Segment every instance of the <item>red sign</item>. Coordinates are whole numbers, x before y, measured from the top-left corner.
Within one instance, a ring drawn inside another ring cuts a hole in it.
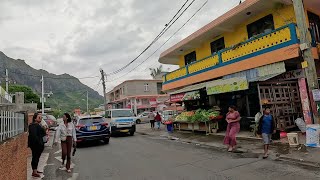
[[[151,98],[150,100],[149,98],[149,102],[151,106],[152,107],[157,107],[157,99],[155,98]]]
[[[180,93],[182,94],[178,94],[172,95],[170,97],[170,101],[173,102],[181,102],[185,94],[186,93]]]

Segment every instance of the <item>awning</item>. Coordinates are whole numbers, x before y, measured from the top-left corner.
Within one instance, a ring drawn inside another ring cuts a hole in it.
[[[273,74],[260,77],[256,77],[249,80],[247,81],[250,82],[260,82],[268,80],[278,76],[284,73],[275,73],[277,74]]]
[[[223,93],[236,91],[245,90],[249,88],[249,84],[246,78],[247,77],[237,77],[235,78],[226,79],[222,80],[218,80],[208,83],[207,83],[206,87],[207,91],[207,95],[219,94]]]
[[[171,95],[183,93],[197,90],[201,89],[206,87],[206,82],[202,83],[201,83],[189,86],[183,88],[178,90],[171,93],[168,93]]]

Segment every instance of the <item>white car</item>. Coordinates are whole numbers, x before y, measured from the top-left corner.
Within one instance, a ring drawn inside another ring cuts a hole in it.
[[[133,136],[136,130],[136,118],[134,114],[131,109],[112,109],[106,111],[106,119],[109,124],[110,124],[111,128],[111,134],[118,133],[128,133],[132,136]]]
[[[141,113],[137,116],[136,121],[137,124],[149,122],[154,119],[155,115],[153,112],[149,112],[148,111]],[[152,115],[153,113],[153,117]]]

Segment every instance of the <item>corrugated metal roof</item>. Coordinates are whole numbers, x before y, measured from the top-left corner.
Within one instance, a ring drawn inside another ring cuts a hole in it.
[[[201,83],[189,86],[183,88],[178,90],[168,94],[171,94],[169,95],[176,94],[187,92],[198,90],[206,87],[206,82],[202,83]]]

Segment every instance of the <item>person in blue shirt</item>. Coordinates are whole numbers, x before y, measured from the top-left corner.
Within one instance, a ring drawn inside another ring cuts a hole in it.
[[[270,113],[270,108],[268,107],[265,108],[263,115],[260,119],[258,129],[258,134],[263,136],[262,137],[264,145],[264,154],[263,159],[265,159],[269,156],[268,155],[269,146],[271,142],[271,138],[272,134],[276,132],[276,123],[273,117]]]

